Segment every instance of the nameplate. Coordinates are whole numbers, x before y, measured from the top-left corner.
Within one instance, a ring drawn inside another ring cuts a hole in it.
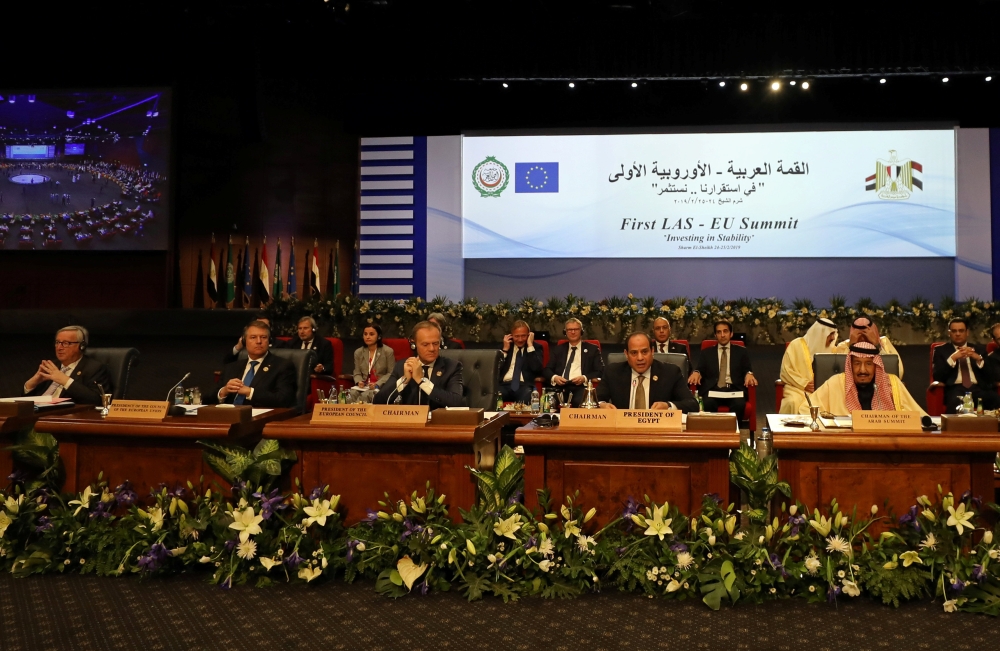
[[[166,417],[170,403],[165,401],[128,400],[120,399],[112,402],[109,408],[108,419],[147,420],[161,421]]]
[[[617,416],[615,410],[605,409],[564,408],[559,413],[559,428],[563,430],[596,429],[612,430],[616,429]]]
[[[852,429],[856,432],[888,433],[907,432],[922,432],[921,416],[919,412],[909,411],[879,411],[859,410],[852,412]]]
[[[389,423],[401,425],[426,426],[428,419],[429,405],[369,405],[372,409],[372,421],[378,423]]]
[[[346,423],[372,420],[373,404],[332,404],[316,403],[309,423]]]
[[[674,431],[678,432],[682,430],[682,412],[675,410],[616,410],[616,428],[620,430],[644,430],[669,432]]]
[[[324,424],[375,423],[411,424],[415,426],[425,426],[427,422],[429,406],[425,405],[384,405],[362,404],[315,404],[310,424]]]

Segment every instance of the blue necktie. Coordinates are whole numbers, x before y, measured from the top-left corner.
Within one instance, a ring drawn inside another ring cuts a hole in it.
[[[512,378],[510,386],[512,391],[518,391],[521,384],[523,360],[520,347],[516,349],[513,372]]]
[[[251,361],[248,369],[243,379],[243,384],[248,387],[250,386],[254,378],[256,365],[259,364],[259,361]],[[245,396],[241,394],[236,397],[234,401],[234,405],[242,405],[245,401]]]

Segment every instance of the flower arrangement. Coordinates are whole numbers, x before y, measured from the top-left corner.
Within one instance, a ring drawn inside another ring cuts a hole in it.
[[[1000,544],[981,516],[984,505],[975,496],[938,492],[934,497],[920,496],[904,514],[880,514],[879,508],[845,511],[836,501],[810,512],[799,502],[774,503],[789,491],[775,479],[775,456],[760,459],[746,446],[733,453],[732,481],[746,488],[750,508],[742,513],[716,495],[705,495],[699,513],[684,514],[674,505],[629,497],[607,525],[597,528],[596,510],[580,503],[579,494],[555,500],[541,490],[537,512],[523,505],[523,463],[509,448],[503,448],[491,472],[469,469],[478,484],[479,497],[457,524],[450,519],[446,497],[428,486],[404,499],[386,499],[361,522],[345,530],[338,509],[340,497],[327,486],[285,492],[275,486],[294,456],[270,440],[251,450],[228,445],[220,461],[220,446],[212,444],[205,453],[234,484],[227,489],[197,491],[193,485],[154,488],[148,496],[139,496],[128,481],[112,488],[101,477],[76,495],[60,495],[55,473],[32,479],[17,470],[0,496],[0,563],[16,576],[73,571],[112,577],[133,574],[145,577],[202,569],[207,579],[225,588],[248,583],[264,587],[278,581],[308,584],[343,574],[343,579],[372,578],[379,593],[396,598],[456,588],[472,601],[492,594],[506,601],[530,596],[567,598],[611,588],[669,599],[699,599],[709,607],[792,597],[828,603],[868,595],[892,606],[913,598],[937,599],[946,612],[967,611],[1000,616]],[[16,459],[39,473],[59,464],[55,442],[30,432],[16,446]]]
[[[436,311],[450,318],[445,334],[475,341],[498,341],[516,319],[524,320],[535,330],[559,334],[566,319],[573,317],[580,319],[591,333],[606,341],[623,341],[635,330],[649,330],[654,319],[663,315],[671,320],[675,336],[681,338],[708,332],[716,320],[725,319],[756,341],[766,343],[785,341],[802,334],[817,318],[824,317],[845,325],[859,315],[869,316],[887,337],[895,327],[908,326],[930,341],[941,338],[946,333],[948,320],[955,316],[965,316],[973,321],[978,338],[987,337],[986,328],[1000,320],[1000,303],[970,299],[961,303],[945,297],[937,304],[917,296],[904,305],[895,299],[881,306],[864,297],[850,307],[842,296],[832,296],[828,307],[820,307],[805,299],[796,299],[790,304],[775,298],[740,298],[726,301],[704,297],[690,298],[682,296],[671,298],[637,297],[631,294],[592,301],[573,295],[545,300],[530,297],[491,304],[472,298],[455,303],[439,296],[427,301],[420,298],[402,299],[361,299],[351,296],[277,299],[265,309],[279,331],[291,332],[298,318],[312,315],[324,330],[336,336],[359,337],[364,325],[374,323],[381,325],[387,337],[405,337],[412,325]]]

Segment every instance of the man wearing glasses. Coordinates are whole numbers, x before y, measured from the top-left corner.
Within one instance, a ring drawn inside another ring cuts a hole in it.
[[[565,322],[564,333],[568,340],[555,347],[550,357],[549,364],[543,372],[546,382],[560,393],[568,392],[571,397],[571,406],[578,407],[585,397],[585,386],[587,381],[603,377],[604,365],[603,358],[598,347],[583,340],[584,333],[582,322],[574,317]]]
[[[43,360],[37,371],[24,385],[24,396],[49,396],[53,398],[68,398],[78,404],[102,404],[101,387],[107,393],[113,393],[113,381],[107,368],[104,364],[84,355],[88,342],[88,334],[85,328],[73,325],[62,328],[55,335],[55,354],[58,364],[48,360]]]

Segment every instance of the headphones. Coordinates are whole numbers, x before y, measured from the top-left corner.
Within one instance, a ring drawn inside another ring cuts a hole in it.
[[[315,333],[317,329],[317,325],[315,319],[309,315],[308,317],[304,317],[299,320],[299,325],[303,321],[308,320],[310,323],[312,332]]]
[[[585,335],[585,330],[582,322],[575,318],[570,320],[575,323],[576,323],[580,326],[581,332],[580,331],[581,340]],[[566,336],[566,331],[565,326],[562,331],[563,335]]]
[[[81,353],[86,350],[89,342],[89,334],[86,328],[76,325],[72,325],[61,328],[59,332],[72,330],[76,331],[80,340],[79,349]]]

